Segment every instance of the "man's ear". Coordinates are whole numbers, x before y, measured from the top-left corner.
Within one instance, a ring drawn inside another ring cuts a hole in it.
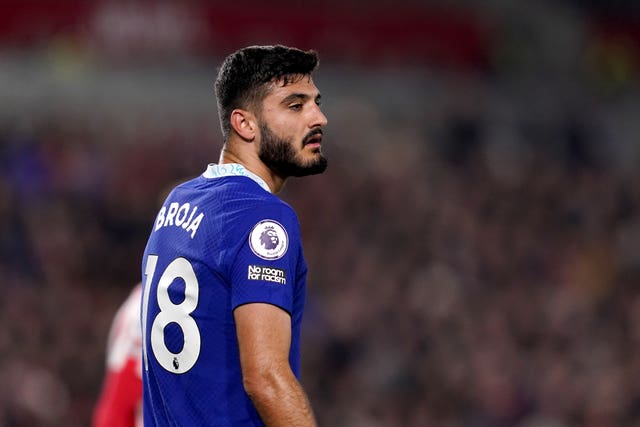
[[[254,115],[248,111],[240,109],[236,109],[231,112],[230,123],[235,132],[243,139],[249,142],[251,142],[256,138],[257,122]]]

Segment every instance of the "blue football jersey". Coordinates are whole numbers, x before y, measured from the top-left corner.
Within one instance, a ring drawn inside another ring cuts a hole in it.
[[[143,413],[145,426],[248,426],[263,425],[256,410],[243,388],[238,346],[233,311],[238,306],[249,303],[270,303],[291,314],[292,330],[289,360],[294,374],[299,378],[300,362],[300,329],[304,305],[307,267],[303,255],[297,216],[291,207],[271,193],[264,181],[238,164],[211,164],[203,175],[177,186],[166,199],[155,220],[142,260],[143,288],[141,319],[143,334]]]

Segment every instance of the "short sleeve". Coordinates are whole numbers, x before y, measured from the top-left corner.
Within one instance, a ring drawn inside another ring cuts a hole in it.
[[[260,214],[254,214],[248,223],[251,225],[245,234],[244,240],[235,258],[231,263],[231,298],[232,310],[243,304],[254,303],[267,303],[277,306],[291,314],[293,308],[298,264],[301,252],[299,226],[296,215],[289,206],[283,204],[260,210]]]

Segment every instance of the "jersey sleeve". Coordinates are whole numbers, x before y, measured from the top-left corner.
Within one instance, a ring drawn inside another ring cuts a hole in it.
[[[298,261],[301,254],[301,247],[299,225],[295,212],[287,205],[283,204],[261,209],[259,214],[254,214],[247,223],[252,225],[241,237],[243,241],[237,254],[231,262],[231,298],[232,310],[243,304],[254,303],[267,303],[277,306],[291,314],[296,289],[299,265]]]

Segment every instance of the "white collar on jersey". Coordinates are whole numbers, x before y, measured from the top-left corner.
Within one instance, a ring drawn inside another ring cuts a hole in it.
[[[244,176],[253,180],[268,192],[271,192],[268,186],[264,180],[255,174],[246,169],[244,166],[236,163],[222,164],[209,163],[203,175],[204,178],[216,178],[228,176]]]

